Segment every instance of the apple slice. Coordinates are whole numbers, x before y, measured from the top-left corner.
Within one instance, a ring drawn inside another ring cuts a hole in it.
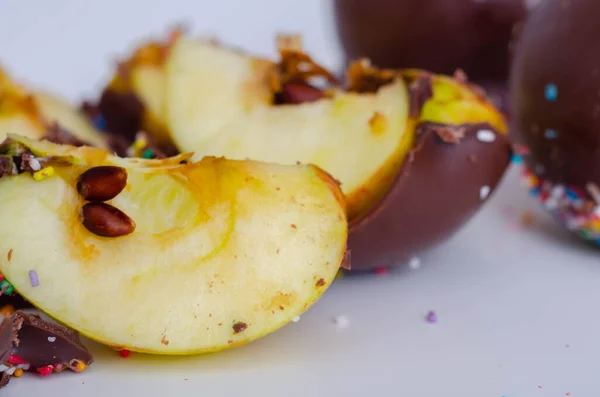
[[[269,80],[277,65],[273,63],[228,50],[211,43],[180,38],[173,46],[165,67],[167,83],[167,122],[175,145],[182,150],[196,152],[196,158],[206,155],[224,156],[234,159],[252,159],[283,164],[307,163],[316,164],[329,172],[340,181],[348,202],[348,215],[350,219],[364,212],[386,192],[411,142],[406,131],[409,108],[408,89],[400,77],[376,93],[363,94],[333,89],[327,98],[297,105],[273,105],[273,94]]]
[[[55,123],[79,140],[91,145],[102,148],[107,148],[106,140],[100,131],[96,130],[82,113],[63,99],[51,93],[40,91],[31,92],[16,83],[0,67],[0,142],[6,139],[7,134],[18,132],[20,135],[32,138],[41,138],[49,135],[50,130]]]
[[[24,297],[51,316],[95,340],[119,349],[161,354],[189,354],[216,351],[243,344],[277,330],[314,303],[332,282],[346,253],[347,224],[341,191],[333,179],[317,167],[306,165],[289,166],[206,157],[195,163],[188,162],[189,155],[158,160],[126,159],[116,157],[101,149],[61,145],[12,136],[2,147],[2,152],[33,154],[33,158],[22,159],[24,173],[0,177],[0,216],[3,226],[0,232],[0,270]],[[25,170],[36,161],[44,168],[31,174]],[[111,200],[86,204],[84,197],[90,200]]]

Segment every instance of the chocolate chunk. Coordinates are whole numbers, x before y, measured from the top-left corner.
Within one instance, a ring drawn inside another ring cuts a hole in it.
[[[98,106],[106,122],[107,131],[122,136],[130,141],[134,140],[136,134],[142,126],[144,111],[144,105],[136,95],[132,92],[118,92],[111,89],[106,89],[102,95]]]
[[[402,263],[412,256],[448,238],[475,214],[485,200],[481,195],[481,188],[489,189],[486,199],[500,181],[511,159],[511,148],[507,135],[497,132],[489,123],[458,125],[465,135],[457,144],[448,144],[435,132],[443,126],[432,123],[422,123],[418,128],[421,133],[417,135],[415,148],[407,156],[400,171],[387,194],[366,216],[352,223],[347,247],[352,251],[354,269],[358,270],[371,268],[375,266],[394,266]],[[476,137],[479,130],[493,131],[495,138],[492,142],[482,142]],[[478,158],[476,165],[471,161],[473,154]]]
[[[17,321],[21,321],[22,325],[18,334],[19,344],[14,350],[14,354],[24,361],[30,364],[35,368],[39,368],[50,365],[61,364],[69,368],[73,367],[74,360],[78,360],[88,365],[93,362],[93,358],[90,352],[80,341],[79,334],[75,331],[67,328],[44,320],[40,316],[28,314],[19,310],[13,316]]]
[[[18,333],[22,325],[22,321],[14,316],[10,316],[3,319],[0,316],[0,367],[5,365],[13,352],[15,346],[19,345]],[[0,369],[0,388],[5,386],[10,382],[11,375]]]
[[[18,344],[18,339],[17,334],[22,325],[22,321],[12,316],[2,319],[0,316],[0,364],[3,364],[7,362],[13,350],[13,347]]]
[[[4,177],[5,176],[12,175],[16,174],[16,168],[14,165],[13,160],[11,156],[8,156],[0,155],[0,178]]]
[[[426,74],[422,74],[409,85],[410,99],[410,115],[415,118],[419,116],[424,105],[429,99],[433,97],[433,89],[432,85],[431,76]]]
[[[75,146],[91,146],[90,144],[76,137],[66,130],[60,127],[58,123],[52,123],[48,129],[45,139],[49,141],[54,143]]]

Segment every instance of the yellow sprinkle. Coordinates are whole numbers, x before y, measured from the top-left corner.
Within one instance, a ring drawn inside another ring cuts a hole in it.
[[[136,151],[140,151],[145,147],[147,146],[147,140],[142,138],[135,141],[133,145],[133,149]]]
[[[55,169],[51,166],[44,168],[34,173],[33,176],[34,180],[39,181],[41,181],[54,175],[55,173]]]
[[[23,375],[23,369],[19,368],[18,368],[14,371],[13,375],[14,377],[19,378]]]
[[[87,367],[85,363],[81,361],[78,361],[76,365],[75,364],[75,369],[77,373],[84,371],[86,368]]]
[[[0,310],[0,317],[7,317],[11,316],[14,312],[15,311],[12,305],[4,305]]]

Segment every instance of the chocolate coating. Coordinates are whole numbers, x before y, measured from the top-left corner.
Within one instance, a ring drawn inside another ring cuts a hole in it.
[[[411,256],[445,240],[472,217],[485,201],[480,195],[482,187],[488,186],[490,194],[501,179],[511,159],[511,150],[508,138],[488,124],[468,124],[450,128],[456,133],[450,134],[447,129],[438,130],[439,124],[423,123],[418,127],[416,147],[408,155],[392,187],[385,198],[374,208],[373,212],[351,226],[348,247],[352,255],[353,270],[362,270],[379,266],[392,266],[400,264]],[[494,142],[485,142],[478,139],[477,134],[479,130],[487,130],[494,133]]]
[[[509,46],[514,26],[525,19],[527,13],[526,0],[489,0],[485,1],[461,0],[335,0],[336,28],[348,61],[362,57],[369,57],[378,67],[393,68],[422,68],[436,73],[451,74],[458,68],[462,68],[471,79],[479,83],[507,80],[509,65]]]
[[[573,1],[545,0],[530,17],[522,32],[521,39],[517,47],[511,77],[511,97],[512,129],[514,139],[528,147],[532,155],[531,163],[543,165],[543,177],[557,183],[563,183],[583,187],[590,181],[600,185],[600,53],[596,44],[600,38],[600,25],[598,21],[598,2],[594,0],[579,0]]]
[[[0,318],[0,364],[7,362],[12,352],[14,344],[17,342],[17,334],[19,327],[20,323],[16,319],[12,317]]]
[[[14,317],[23,323],[18,333],[19,343],[18,347],[14,349],[14,353],[20,358],[37,368],[60,363],[68,367],[73,359],[79,360],[88,365],[93,362],[93,358],[90,352],[80,341],[79,334],[75,331],[67,328],[44,320],[38,316],[29,314],[20,311],[15,313]]]
[[[121,136],[132,142],[135,138],[135,134],[140,130],[143,121],[144,105],[133,92],[125,92],[121,93],[108,88],[102,93],[98,107],[106,122],[107,130],[111,133]]]
[[[32,308],[34,306],[27,301],[20,295],[16,293],[9,295],[0,295],[0,309],[5,306],[9,305],[16,309]]]

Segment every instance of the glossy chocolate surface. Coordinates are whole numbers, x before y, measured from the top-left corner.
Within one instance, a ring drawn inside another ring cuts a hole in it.
[[[600,185],[600,52],[597,44],[600,39],[599,4],[597,0],[579,0],[573,1],[545,0],[530,17],[522,32],[520,41],[517,47],[511,78],[511,99],[512,129],[514,139],[528,147],[532,155],[531,161],[540,175],[554,182],[584,187],[590,182]]]
[[[470,79],[487,87],[487,83],[505,82],[508,76],[509,62],[509,46],[515,27],[527,17],[527,3],[523,0],[490,0],[484,1],[460,0],[335,0],[334,4],[338,36],[348,61],[363,57],[370,58],[376,66],[386,68],[421,68],[437,73],[452,75],[457,68],[463,69]]]
[[[511,159],[511,148],[507,137],[497,131],[489,124],[472,124],[457,126],[443,126],[431,123],[424,123],[418,126],[416,147],[408,155],[400,172],[387,195],[371,214],[351,226],[348,247],[351,252],[353,270],[362,270],[379,266],[395,266],[426,249],[447,239],[476,213],[500,181]],[[491,133],[494,141],[489,141]]]
[[[38,368],[48,365],[62,364],[68,367],[72,360],[78,360],[83,362],[87,365],[91,364],[93,360],[91,353],[80,341],[79,334],[75,331],[67,328],[44,320],[38,316],[18,311],[13,315],[23,323],[18,334],[20,342],[17,348],[14,349],[14,353],[20,358],[32,365],[33,367]]]

